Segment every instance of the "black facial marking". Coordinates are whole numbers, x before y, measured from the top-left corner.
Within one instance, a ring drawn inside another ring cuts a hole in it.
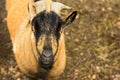
[[[50,11],[52,12],[46,13],[46,11],[42,11],[44,12],[41,12],[37,15],[36,15],[32,21],[33,28],[35,29],[35,34],[37,38],[39,38],[41,34],[50,35],[51,34],[56,35],[54,36],[58,38],[59,36],[59,32],[63,23],[62,19],[54,12]]]
[[[56,39],[57,42],[60,36],[60,30],[63,23],[62,19],[54,12],[52,12],[52,11],[48,13],[46,11],[42,11],[44,12],[41,12],[34,17],[32,21],[32,28],[33,28],[36,39],[36,46],[37,44],[38,43],[41,36],[44,35],[45,38],[42,52],[40,53],[40,51],[37,52],[41,54],[39,56],[39,63],[41,66],[42,67],[45,69],[49,69],[51,68],[53,64],[54,58],[52,47],[52,40],[53,38]]]

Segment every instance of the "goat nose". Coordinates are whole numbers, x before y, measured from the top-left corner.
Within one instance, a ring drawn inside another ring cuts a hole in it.
[[[54,57],[52,51],[53,50],[43,50],[42,54],[41,54],[39,59],[40,63],[41,66],[46,69],[50,69],[52,66],[54,61]]]

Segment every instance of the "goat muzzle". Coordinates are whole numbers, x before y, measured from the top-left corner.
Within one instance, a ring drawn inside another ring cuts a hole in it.
[[[44,68],[45,69],[50,69],[52,66],[54,62],[54,57],[52,51],[53,50],[43,50],[42,54],[40,54],[39,60],[40,66]]]

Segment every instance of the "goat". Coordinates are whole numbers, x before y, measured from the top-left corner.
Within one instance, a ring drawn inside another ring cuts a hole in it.
[[[72,23],[74,21],[77,14],[77,11],[74,11],[64,20],[61,18],[60,13],[63,8],[66,9],[71,9],[71,7],[69,7],[63,4],[58,2],[54,2],[50,0],[36,0],[38,1],[30,0],[7,0],[6,6],[7,12],[8,10],[7,21],[8,29],[9,31],[13,46],[13,50],[15,57],[17,63],[21,71],[27,75],[28,76],[32,78],[38,79],[39,78],[50,80],[58,79],[61,74],[64,70],[66,63],[65,45],[64,36],[64,28],[68,25]]]

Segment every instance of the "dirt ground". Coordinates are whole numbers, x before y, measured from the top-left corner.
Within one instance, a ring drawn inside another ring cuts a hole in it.
[[[61,76],[59,80],[120,80],[120,0],[55,0],[66,4],[72,7],[76,10],[78,11],[78,16],[74,23],[67,27],[65,31],[66,48],[67,60],[67,64],[66,68],[64,72]],[[11,42],[7,28],[6,23],[6,16],[7,14],[5,8],[5,0],[1,0],[0,3],[0,80],[28,80],[28,79],[19,69],[14,59],[14,55],[13,55]]]

